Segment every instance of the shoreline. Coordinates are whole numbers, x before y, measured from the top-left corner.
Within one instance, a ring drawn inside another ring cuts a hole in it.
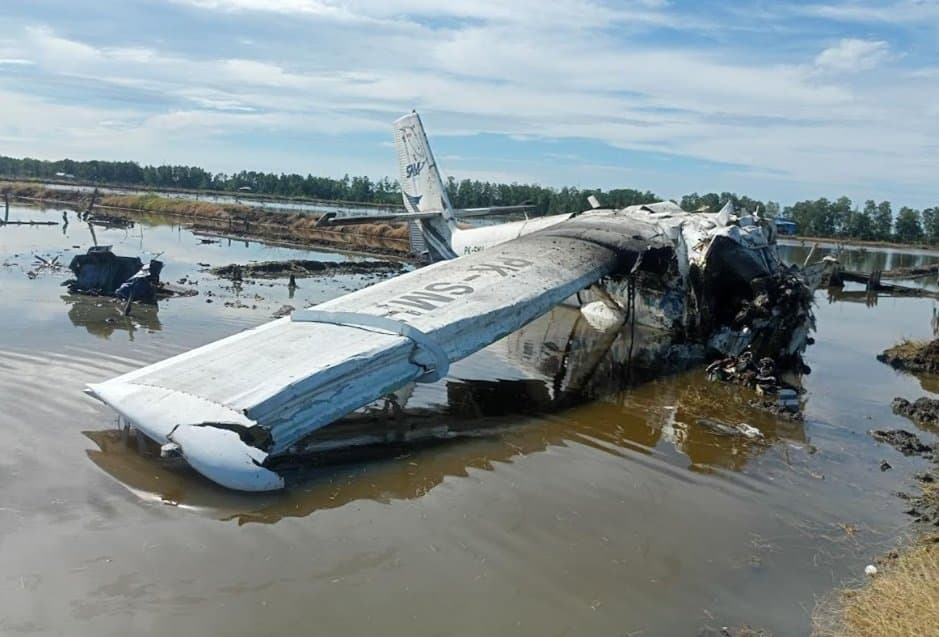
[[[288,244],[294,247],[345,250],[378,256],[390,256],[403,260],[412,260],[406,224],[400,223],[357,224],[328,229],[315,227],[319,215],[265,210],[238,203],[224,203],[163,197],[153,193],[133,195],[99,193],[93,210],[114,211],[130,219],[141,219],[153,215],[183,220],[194,231],[247,240],[253,239]],[[9,193],[10,200],[41,207],[66,207],[78,213],[88,206],[91,194],[77,190],[53,190],[34,183],[4,182],[2,190]]]
[[[47,185],[68,187],[74,189],[72,192],[83,192],[79,189],[123,190],[130,194],[163,193],[176,193],[207,197],[227,197],[235,199],[255,200],[276,203],[322,205],[341,207],[357,207],[401,211],[405,211],[401,203],[382,203],[324,199],[239,191],[180,188],[170,188],[159,186],[130,185],[106,182],[97,183],[74,180],[43,179],[32,177],[12,177],[0,176],[0,189],[9,184],[25,184],[43,186]],[[46,188],[52,191],[62,191],[57,188]]]
[[[816,607],[813,617],[813,636],[818,637],[885,637],[897,635],[926,635],[939,624],[939,443],[928,445],[922,443],[916,435],[902,430],[867,432],[906,455],[919,456],[929,463],[924,471],[913,474],[915,494],[900,492],[895,495],[910,504],[905,514],[915,519],[892,550],[881,556],[865,569],[866,581],[855,581],[836,589]],[[933,364],[939,361],[939,339],[921,342],[902,341],[886,350],[876,358],[884,364],[915,377],[934,375],[939,368]],[[892,411],[906,418],[921,431],[939,435],[936,419],[939,401],[926,397],[918,399],[914,404],[900,397],[893,400]],[[885,439],[884,434],[894,437],[895,442]]]
[[[845,246],[863,248],[874,248],[887,249],[910,250],[939,254],[939,245],[932,245],[924,243],[913,244],[890,241],[881,241],[831,237],[818,237],[798,235],[780,235],[777,240],[782,245],[792,245],[808,247],[818,242],[819,247],[834,247]]]

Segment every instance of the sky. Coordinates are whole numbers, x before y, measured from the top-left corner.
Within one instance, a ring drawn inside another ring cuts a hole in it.
[[[939,0],[852,0],[719,2],[560,0],[130,0],[106,3],[77,0],[2,0],[0,18],[0,154],[55,159],[103,159],[198,165],[213,171],[253,170],[321,175],[396,176],[390,122],[414,108],[420,112],[442,171],[451,177],[589,188],[631,187],[674,198],[689,192],[731,191],[784,203],[821,196],[883,199],[920,208],[939,204]]]

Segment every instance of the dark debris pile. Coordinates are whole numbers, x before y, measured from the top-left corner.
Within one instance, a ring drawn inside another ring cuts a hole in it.
[[[776,362],[771,357],[765,357],[755,360],[752,351],[746,351],[739,356],[726,358],[715,361],[705,369],[709,380],[733,383],[754,389],[758,395],[757,399],[751,401],[751,405],[780,416],[799,421],[803,418],[800,398],[800,389],[782,381],[778,378]]]
[[[242,278],[286,278],[292,275],[296,277],[342,274],[367,274],[380,275],[395,274],[401,272],[405,266],[401,262],[377,260],[357,261],[343,261],[339,262],[299,259],[280,261],[256,262],[244,264],[231,264],[213,268],[209,271],[216,276],[233,280],[242,280]]]
[[[892,402],[891,406],[894,413],[908,418],[918,424],[928,426],[939,427],[939,400],[933,399],[926,397],[921,397],[913,402],[901,397],[896,397]]]

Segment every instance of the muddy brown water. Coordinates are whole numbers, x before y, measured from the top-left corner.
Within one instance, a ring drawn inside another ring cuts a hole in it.
[[[198,265],[294,258],[347,259],[342,255],[224,242],[207,245],[179,226],[143,224],[129,230],[97,230],[97,238],[120,254],[163,255],[165,279],[195,281],[199,296],[169,300],[125,319],[105,300],[69,296],[60,285],[68,273],[34,269],[34,255],[67,259],[91,245],[90,233],[73,218],[69,227],[0,226],[0,635],[263,635],[298,634],[469,635],[700,635],[724,626],[752,625],[779,635],[807,635],[816,599],[854,577],[909,528],[897,491],[908,490],[921,463],[874,442],[866,433],[871,428],[914,427],[889,412],[891,398],[927,394],[918,381],[877,362],[873,356],[902,337],[929,338],[936,303],[928,299],[883,298],[875,305],[817,295],[818,342],[809,348],[805,423],[784,422],[752,410],[741,390],[708,384],[699,368],[618,390],[608,382],[593,400],[569,406],[551,402],[558,371],[544,353],[559,348],[572,311],[561,308],[527,330],[454,366],[448,379],[415,392],[415,404],[433,417],[472,419],[475,412],[486,435],[308,470],[283,494],[249,497],[225,492],[184,470],[163,466],[117,435],[110,411],[82,394],[82,387],[263,322],[280,306],[313,304],[373,281],[361,276],[301,280],[292,298],[285,281],[246,282],[239,291]],[[934,255],[867,250],[842,255],[853,270],[917,265],[938,260]],[[762,443],[717,436],[694,425],[701,418],[754,424],[766,435]],[[10,218],[61,219],[61,211],[13,208]],[[786,257],[801,263],[807,248],[786,247]],[[894,468],[881,472],[883,458]]]

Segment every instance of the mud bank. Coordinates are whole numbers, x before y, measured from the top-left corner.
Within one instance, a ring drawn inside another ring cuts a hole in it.
[[[897,495],[909,503],[906,514],[914,518],[915,534],[909,542],[883,556],[866,569],[868,581],[842,590],[834,597],[819,606],[814,615],[815,637],[891,637],[899,635],[934,635],[939,621],[939,529],[939,465],[932,464],[930,469],[916,475],[918,494],[901,493]],[[870,432],[874,438],[892,446],[905,455],[935,458],[935,447],[923,443],[915,434],[902,430]]]
[[[874,430],[869,433],[875,440],[889,445],[901,453],[906,456],[919,456],[927,458],[932,458],[934,453],[934,448],[924,443],[914,434],[905,430],[899,429],[893,430]]]
[[[869,431],[871,437],[908,457],[918,457],[931,461],[927,469],[915,475],[915,493],[900,492],[896,494],[910,506],[903,512],[914,519],[914,533],[908,542],[883,556],[865,569],[868,580],[844,589],[818,607],[814,615],[814,635],[818,637],[885,637],[897,635],[934,635],[939,621],[939,483],[939,444],[928,444],[916,434],[902,429]],[[919,343],[905,341],[879,355],[877,359],[905,371],[930,373],[936,371],[939,358],[939,341]],[[921,397],[913,402],[898,396],[891,404],[892,411],[907,418],[928,431],[939,423],[939,400]],[[882,471],[891,468],[886,459],[881,466]]]
[[[397,274],[403,270],[404,264],[392,261],[366,261],[332,262],[315,260],[295,259],[296,260],[256,262],[243,264],[230,264],[209,269],[212,274],[224,278],[238,280],[243,277],[268,279],[294,277],[307,277],[337,274],[377,274],[384,275]]]
[[[237,203],[220,203],[164,197],[154,194],[131,195],[102,193],[96,198],[94,210],[107,210],[112,219],[117,214],[128,217],[156,214],[184,219],[195,230],[218,233],[248,239],[260,239],[302,246],[323,246],[399,256],[407,256],[409,252],[406,225],[388,223],[360,224],[323,229],[316,227],[317,215],[282,212],[273,212]],[[80,191],[54,190],[33,183],[8,182],[0,185],[13,199],[42,206],[63,206],[82,211],[87,210],[92,196]]]
[[[931,399],[927,397],[921,397],[913,402],[901,397],[898,397],[893,400],[891,406],[894,413],[908,418],[917,424],[928,427],[934,427],[939,426],[939,400]]]
[[[939,373],[939,339],[927,342],[911,341],[903,341],[892,347],[887,349],[877,357],[878,360],[900,370],[913,373]]]

